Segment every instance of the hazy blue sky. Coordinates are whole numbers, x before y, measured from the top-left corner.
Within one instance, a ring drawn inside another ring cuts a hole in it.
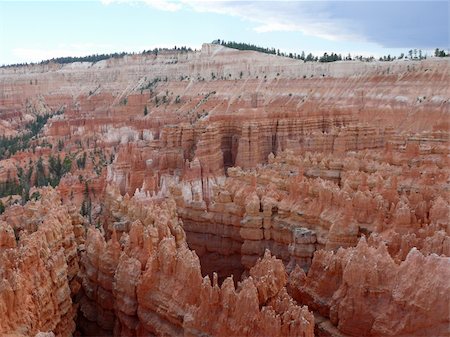
[[[0,1],[0,64],[36,61],[61,56],[79,56],[97,53],[128,51],[140,51],[157,47],[190,46],[198,49],[203,42],[209,42],[218,38],[243,42],[248,42],[289,52],[323,54],[324,51],[378,56],[387,54],[396,55],[414,48],[421,49],[430,54],[435,47],[449,49],[449,1],[443,1],[263,1],[176,1],[156,0],[134,1],[129,0],[67,1]]]

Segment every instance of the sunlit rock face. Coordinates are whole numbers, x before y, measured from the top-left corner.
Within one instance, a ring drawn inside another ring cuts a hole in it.
[[[6,210],[0,217],[0,334],[18,336],[350,336],[446,336],[449,320],[450,237],[449,68],[448,58],[417,61],[315,63],[205,44],[199,52],[163,51],[158,54],[134,55],[94,63],[52,64],[0,69],[0,135],[18,137],[26,132],[29,123],[46,114],[54,114],[23,150],[0,159],[0,186],[4,189],[14,183],[30,188],[28,194],[15,190],[0,199]],[[39,182],[56,186],[35,189]]]

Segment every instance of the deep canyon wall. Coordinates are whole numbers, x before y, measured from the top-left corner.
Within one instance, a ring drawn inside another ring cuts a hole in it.
[[[4,335],[34,336],[45,333],[58,335],[155,336],[446,336],[449,332],[450,223],[449,114],[449,59],[431,59],[419,61],[314,63],[206,44],[196,52],[165,51],[158,54],[132,55],[93,63],[51,64],[0,69],[0,136],[19,137],[27,133],[29,123],[46,114],[52,115],[24,150],[4,154],[0,163],[0,181],[3,189],[16,183],[29,188],[28,200],[23,192],[0,197],[7,210],[0,216],[0,333]]]

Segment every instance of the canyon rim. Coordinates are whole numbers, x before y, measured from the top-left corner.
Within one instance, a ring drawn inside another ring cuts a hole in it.
[[[260,50],[243,50],[217,41],[203,44],[200,49],[165,48],[139,53],[112,55],[96,60],[53,61],[0,67],[0,336],[304,336],[338,337],[361,336],[450,336],[450,123],[450,57],[437,57],[362,61],[358,59],[327,62],[310,61]]]

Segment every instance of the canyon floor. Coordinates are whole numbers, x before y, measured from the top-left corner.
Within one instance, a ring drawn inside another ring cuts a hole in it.
[[[328,63],[308,62],[250,51],[240,51],[206,43],[199,51],[171,50],[113,58],[93,63],[45,64],[0,68],[0,285],[0,336],[321,336],[336,337],[355,336],[450,336],[450,70],[450,58],[384,62],[341,61]]]

